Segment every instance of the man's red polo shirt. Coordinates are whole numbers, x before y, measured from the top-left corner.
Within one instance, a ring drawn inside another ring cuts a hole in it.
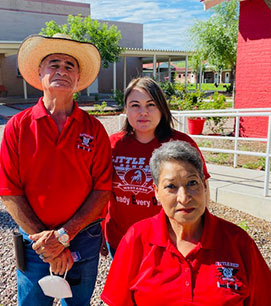
[[[99,121],[82,110],[80,110],[75,102],[73,111],[60,134],[54,121],[46,111],[41,98],[35,106],[20,113],[10,119],[6,126],[1,146],[0,157],[0,195],[25,195],[34,211],[41,221],[51,229],[70,219],[92,190],[111,190],[112,186],[111,176],[112,168],[111,162],[112,156],[108,136],[103,126]]]
[[[170,241],[166,223],[166,217],[163,210],[156,216],[139,222],[130,228],[120,243],[110,269],[102,296],[105,303],[111,306],[128,306],[132,305],[145,306],[162,306],[199,305],[217,306],[222,305],[250,305],[256,306],[271,305],[271,273],[254,242],[245,231],[233,224],[212,215],[206,210],[204,224],[204,229],[201,240],[195,248],[184,258]]]

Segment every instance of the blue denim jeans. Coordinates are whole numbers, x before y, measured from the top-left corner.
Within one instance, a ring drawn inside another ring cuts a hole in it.
[[[79,233],[70,243],[69,249],[77,254],[78,260],[67,274],[66,280],[68,281],[72,289],[73,297],[61,300],[61,305],[84,306],[90,305],[90,301],[95,285],[98,269],[99,253],[102,239],[100,223],[93,226]],[[49,264],[43,262],[32,248],[32,241],[29,239],[27,234],[21,231],[23,235],[25,248],[25,272],[17,271],[18,299],[18,306],[48,306],[53,304],[53,299],[44,295],[38,283],[38,280],[45,276],[49,275]]]

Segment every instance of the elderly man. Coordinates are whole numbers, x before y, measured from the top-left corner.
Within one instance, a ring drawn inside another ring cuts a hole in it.
[[[38,280],[49,274],[49,265],[54,273],[61,274],[68,270],[67,278],[72,290],[73,298],[62,300],[62,305],[88,305],[95,285],[101,240],[100,215],[110,196],[111,190],[111,149],[106,131],[98,120],[79,109],[77,104],[73,99],[73,94],[89,86],[97,77],[100,67],[100,55],[95,46],[89,43],[75,41],[66,36],[57,34],[53,37],[45,37],[38,35],[29,36],[23,42],[18,53],[18,63],[21,74],[27,82],[44,93],[36,105],[14,116],[6,125],[0,152],[0,195],[5,206],[19,226],[24,239],[25,271],[17,270],[18,305],[52,305],[53,299],[44,295],[38,284]]]

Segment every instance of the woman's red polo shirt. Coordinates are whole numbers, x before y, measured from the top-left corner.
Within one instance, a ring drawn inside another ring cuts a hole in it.
[[[186,257],[182,256],[171,242],[167,230],[165,213],[162,209],[159,214],[151,218],[139,222],[132,226],[122,240],[117,250],[101,297],[106,304],[118,306],[161,306],[202,305],[214,306],[225,305],[250,305],[256,306],[271,305],[271,273],[254,242],[245,231],[233,224],[212,215],[206,209],[204,224],[204,231],[200,242]]]

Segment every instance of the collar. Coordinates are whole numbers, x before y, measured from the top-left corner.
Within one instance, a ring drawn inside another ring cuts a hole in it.
[[[160,213],[152,218],[151,217],[152,222],[151,233],[149,238],[149,242],[154,245],[157,245],[166,248],[173,244],[171,243],[169,235],[167,225],[167,217],[163,209],[161,209]],[[216,227],[218,222],[217,218],[209,212],[207,208],[206,209],[203,217],[204,219],[204,227],[203,231],[202,236],[199,243],[199,247],[206,249],[215,249],[215,234],[217,230]]]
[[[210,211],[206,208],[204,215],[204,227],[201,239],[200,241],[202,248],[207,249],[215,249],[217,244],[216,243],[217,240],[215,240],[220,238],[216,237],[216,234],[217,236],[219,230],[217,224],[218,226],[218,218],[209,212]]]
[[[170,241],[170,239],[167,226],[167,217],[163,209],[164,208],[162,208],[159,214],[155,215],[152,219],[151,217],[152,223],[151,233],[148,241],[152,244],[157,245],[163,247],[167,247]]]
[[[48,114],[43,102],[43,97],[41,97],[38,101],[36,105],[33,106],[33,112],[32,110],[33,118],[36,119],[36,120],[44,117],[49,117],[50,115]],[[84,121],[83,120],[83,112],[78,106],[77,102],[75,100],[72,113],[70,117],[72,119],[74,119],[80,122]]]

